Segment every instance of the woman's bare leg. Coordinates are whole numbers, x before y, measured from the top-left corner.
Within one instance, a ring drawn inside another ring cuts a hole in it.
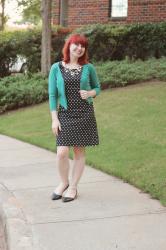
[[[78,183],[83,173],[83,172],[85,165],[85,148],[83,147],[75,147],[73,148],[74,154],[73,166],[72,177],[69,188],[67,190],[65,197],[69,197],[74,198],[75,196]]]
[[[58,171],[61,183],[60,181],[60,183],[56,188],[54,192],[61,195],[66,186],[69,184],[69,147],[67,146],[58,146],[57,149],[57,163]]]

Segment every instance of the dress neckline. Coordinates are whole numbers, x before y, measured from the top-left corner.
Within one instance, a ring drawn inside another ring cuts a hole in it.
[[[65,69],[70,70],[80,70],[83,66],[80,65],[79,67],[75,68],[71,68],[64,66],[62,62],[64,61],[61,61],[61,64]]]

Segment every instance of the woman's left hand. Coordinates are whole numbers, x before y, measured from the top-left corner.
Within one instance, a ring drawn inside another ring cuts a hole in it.
[[[83,90],[81,90],[79,91],[82,99],[87,99],[90,95],[89,96],[89,91]]]

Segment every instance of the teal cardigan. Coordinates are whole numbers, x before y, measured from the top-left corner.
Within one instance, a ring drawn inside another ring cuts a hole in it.
[[[67,108],[67,99],[65,93],[65,89],[64,80],[59,66],[59,62],[52,64],[52,66],[49,75],[49,83],[48,88],[49,98],[49,102],[50,110],[52,111],[57,110],[58,103],[60,103],[66,110]],[[96,95],[98,95],[100,91],[100,84],[94,66],[90,63],[84,65],[83,66],[80,83],[80,90],[92,90],[92,89],[96,91]],[[92,103],[92,97],[87,98],[88,103]]]

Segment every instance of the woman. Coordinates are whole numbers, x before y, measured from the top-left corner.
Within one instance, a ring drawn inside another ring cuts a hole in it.
[[[74,200],[77,196],[77,186],[83,172],[85,164],[85,147],[98,145],[99,143],[98,133],[94,111],[92,98],[99,94],[100,90],[100,86],[94,66],[88,62],[87,47],[88,49],[88,42],[85,36],[78,34],[74,34],[67,39],[63,48],[63,60],[52,65],[49,76],[49,102],[52,119],[52,132],[56,135],[57,153],[57,162],[58,170],[61,181],[52,194],[52,200],[62,199],[63,202],[68,202]],[[74,154],[72,178],[69,184],[69,150],[72,146]],[[66,190],[65,195],[62,194]]]

